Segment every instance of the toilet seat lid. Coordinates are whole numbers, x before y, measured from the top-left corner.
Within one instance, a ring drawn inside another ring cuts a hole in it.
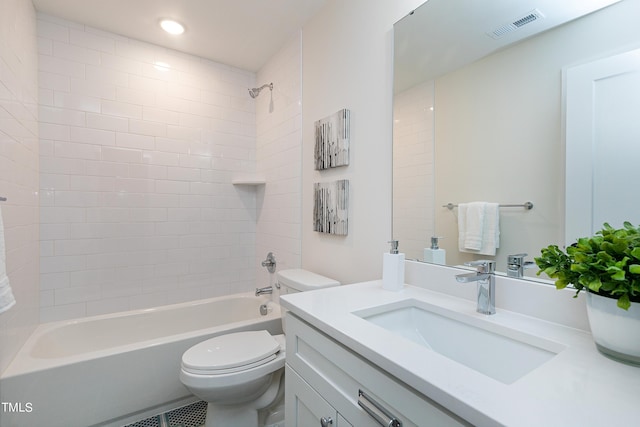
[[[202,342],[192,347],[183,354],[182,361],[183,367],[190,371],[207,372],[233,371],[240,367],[254,367],[274,359],[276,354],[280,349],[280,344],[265,330],[259,331],[247,331],[221,335]]]

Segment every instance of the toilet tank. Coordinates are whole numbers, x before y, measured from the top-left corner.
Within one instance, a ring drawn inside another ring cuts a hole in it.
[[[289,293],[301,292],[325,288],[332,287],[340,285],[340,282],[312,272],[302,269],[287,269],[277,272],[277,282],[280,287],[280,294],[283,295]]]
[[[291,293],[301,292],[332,287],[340,285],[340,282],[306,270],[300,269],[289,269],[276,272],[277,283],[275,287],[279,288],[277,299],[279,303],[279,296]],[[286,324],[287,310],[282,309],[282,327],[286,335]]]

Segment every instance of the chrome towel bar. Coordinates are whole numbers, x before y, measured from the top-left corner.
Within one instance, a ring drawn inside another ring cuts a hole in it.
[[[522,204],[500,204],[499,207],[520,207],[529,210],[533,209],[534,206],[532,202],[528,201]],[[456,204],[449,203],[441,206],[450,210],[454,209],[454,208],[459,206]]]

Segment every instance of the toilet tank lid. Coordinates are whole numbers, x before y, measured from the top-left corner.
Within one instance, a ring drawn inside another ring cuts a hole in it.
[[[290,288],[300,291],[305,291],[330,287],[341,285],[339,281],[302,269],[288,269],[286,270],[282,270],[277,273],[279,283]]]

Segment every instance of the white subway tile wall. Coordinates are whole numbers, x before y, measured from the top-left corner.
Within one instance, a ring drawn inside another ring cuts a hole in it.
[[[301,222],[302,142],[302,128],[301,33],[294,37],[257,73],[257,85],[273,83],[274,87],[272,94],[265,88],[256,100],[257,134],[257,172],[266,178],[267,184],[264,188],[258,188],[258,215],[256,239],[256,255],[259,261],[264,260],[268,252],[273,252],[277,261],[277,270],[301,267],[301,242],[302,226]],[[268,286],[274,278],[258,262],[256,271],[257,286]]]
[[[39,303],[38,273],[39,265],[38,243],[39,239],[38,183],[39,179],[38,144],[38,91],[36,17],[32,1],[1,1],[0,8],[0,196],[8,199],[0,202],[4,225],[7,272],[16,302],[14,306],[0,315],[0,373],[4,370],[38,323]],[[43,251],[50,251],[52,247],[43,247]]]
[[[232,185],[234,175],[256,171],[256,103],[246,91],[257,82],[253,73],[41,14],[38,15],[40,104],[41,302],[40,321],[49,321],[140,308],[250,290],[256,282],[256,190]],[[274,152],[273,168],[278,168],[274,161],[296,162],[292,169],[300,168],[299,154],[287,154],[300,148],[299,125],[299,46],[294,48],[280,62],[295,65],[294,82],[285,82],[274,96],[279,115],[263,119],[271,123],[273,136],[264,140],[265,145],[276,139],[291,145],[284,157]],[[286,176],[273,187],[296,186],[294,177]],[[267,108],[260,103],[270,96],[263,93],[257,108]],[[299,232],[284,230],[294,238]],[[279,167],[280,174],[291,172]]]
[[[393,227],[394,239],[399,239],[401,251],[412,255],[413,259],[419,253],[419,259],[423,259],[423,249],[430,246],[430,237],[438,235],[434,228],[434,176],[433,172],[434,156],[434,82],[430,81],[416,86],[394,96],[393,159]]]

